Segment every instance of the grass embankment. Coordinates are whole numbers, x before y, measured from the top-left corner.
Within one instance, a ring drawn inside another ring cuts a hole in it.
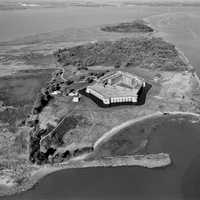
[[[64,137],[65,135],[71,131],[73,131],[69,134],[72,135],[75,128],[78,127],[81,129],[81,127],[85,127],[89,123],[87,119],[80,115],[73,115],[69,116],[66,116],[59,124],[56,128],[51,131],[46,135],[40,138],[37,141],[33,139],[29,142],[31,142],[31,146],[30,151],[31,155],[30,156],[32,160],[33,161],[38,164],[43,164],[52,162],[53,163],[61,162],[66,159],[70,159],[73,157],[75,157],[84,153],[87,153],[93,150],[93,148],[89,146],[84,146],[80,148],[78,147],[73,148],[75,149],[63,148],[58,148],[65,146]],[[53,155],[54,156],[50,159],[49,155]]]

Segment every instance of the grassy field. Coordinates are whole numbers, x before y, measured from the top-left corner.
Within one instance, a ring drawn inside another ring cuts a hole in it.
[[[30,112],[32,108],[34,102],[40,90],[51,77],[52,69],[51,70],[47,69],[49,70],[25,70],[18,72],[15,76],[11,76],[1,77],[0,80],[0,100],[3,101],[6,106],[13,106],[9,108],[8,108],[2,112],[0,112],[0,121],[3,123],[7,123],[9,124],[8,129],[14,131],[17,125],[17,124],[20,120],[24,120],[25,118]]]
[[[9,76],[0,78],[0,89],[1,91],[0,96],[0,100],[2,100],[6,105],[19,106],[24,106],[24,105],[33,103],[39,91],[44,85],[51,77],[51,72],[52,74],[53,70],[43,70],[39,69],[41,70],[24,70],[19,72],[13,76]]]

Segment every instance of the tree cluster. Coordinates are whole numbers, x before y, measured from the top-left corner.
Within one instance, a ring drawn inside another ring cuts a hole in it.
[[[107,32],[112,32],[129,33],[147,33],[155,31],[151,28],[151,27],[147,25],[142,21],[138,21],[140,20],[128,23],[122,23],[115,25],[110,25],[102,27],[101,30]]]
[[[93,44],[82,45],[66,49],[62,49],[58,50],[55,54],[57,61],[64,65],[84,66],[87,67],[98,65],[110,66],[114,66],[118,69],[120,66],[127,67],[134,67],[139,66],[144,68],[166,70],[185,70],[186,65],[179,56],[178,52],[173,44],[168,43],[164,41],[160,38],[147,38],[144,37],[140,38],[124,38],[117,41],[108,41],[100,42]]]

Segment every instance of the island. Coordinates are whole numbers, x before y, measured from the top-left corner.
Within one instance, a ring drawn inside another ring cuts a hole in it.
[[[109,25],[101,27],[101,30],[107,32],[117,32],[121,33],[119,32],[130,33],[150,33],[154,32],[154,29],[149,26],[148,25],[144,20],[135,20],[137,21],[129,22],[125,22],[114,25]]]
[[[1,128],[1,149],[4,153],[1,157],[0,184],[5,188],[0,192],[0,196],[12,194],[29,189],[43,177],[48,174],[58,170],[72,168],[119,166],[136,166],[150,168],[166,167],[172,164],[172,156],[167,152],[146,152],[145,149],[151,141],[151,124],[140,126],[141,122],[151,119],[156,120],[165,119],[171,116],[188,116],[192,119],[200,120],[200,106],[199,97],[200,81],[194,69],[182,52],[173,45],[154,35],[151,26],[137,22],[130,23],[121,23],[117,25],[109,25],[101,29],[101,31],[116,32],[136,32],[140,35],[128,37],[122,37],[115,40],[93,41],[55,50],[50,58],[55,60],[55,66],[51,68],[29,70],[25,69],[15,74],[14,78],[9,75],[5,75],[0,79],[2,94],[0,106],[1,113],[0,118],[3,122]],[[137,130],[128,136],[122,132],[131,125],[137,126]],[[34,60],[30,54],[29,61]],[[42,61],[36,57],[37,62]],[[26,99],[21,98],[26,95]]]

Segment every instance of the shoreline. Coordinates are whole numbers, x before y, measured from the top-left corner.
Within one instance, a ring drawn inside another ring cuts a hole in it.
[[[59,163],[58,166],[51,167],[49,166],[45,166],[33,173],[32,178],[33,179],[38,180],[35,182],[37,182],[42,178],[50,174],[61,170],[72,169],[92,168],[95,167],[110,167],[131,166],[136,166],[143,167],[151,169],[152,168],[156,168],[165,167],[171,164],[171,159],[169,154],[165,153],[159,153],[155,154],[139,155],[112,157],[108,157],[104,159],[98,160],[86,161],[82,160],[76,161],[70,161],[63,163]]]
[[[169,155],[164,153],[157,153],[159,154],[141,155],[136,155],[130,156],[132,159],[127,162],[123,163],[123,159],[128,157],[123,157],[119,158],[115,157],[112,158],[106,162],[104,162],[96,160],[88,162],[84,161],[83,159],[87,157],[90,154],[88,154],[83,157],[77,158],[73,160],[62,163],[56,164],[54,166],[48,165],[46,165],[42,167],[37,170],[32,172],[30,177],[23,184],[19,186],[14,185],[16,186],[7,187],[8,189],[6,191],[2,192],[0,190],[0,197],[3,196],[13,195],[26,191],[30,189],[35,185],[43,178],[50,174],[61,170],[70,169],[80,168],[95,167],[101,167],[134,166],[152,168],[162,167],[166,167],[171,164],[171,160]],[[124,123],[112,129],[104,134],[96,143],[95,148],[100,144],[106,140],[111,138],[114,134],[116,134],[121,130],[131,125],[134,125],[135,123],[143,121],[147,119],[151,119],[155,117],[158,118],[166,115],[170,115],[175,116],[173,115],[190,116],[190,115],[199,118],[200,120],[200,114],[191,112],[186,112],[176,111],[172,112],[171,111],[167,112],[159,112],[153,113],[150,115],[144,116]],[[165,158],[163,163],[162,164],[162,159],[152,164],[152,160],[153,161],[157,160],[149,159],[147,163],[146,161],[146,157],[144,156],[156,156],[163,155],[166,159]],[[144,160],[139,162],[133,159],[135,158],[133,157],[143,156]],[[116,163],[114,162],[117,161]]]

